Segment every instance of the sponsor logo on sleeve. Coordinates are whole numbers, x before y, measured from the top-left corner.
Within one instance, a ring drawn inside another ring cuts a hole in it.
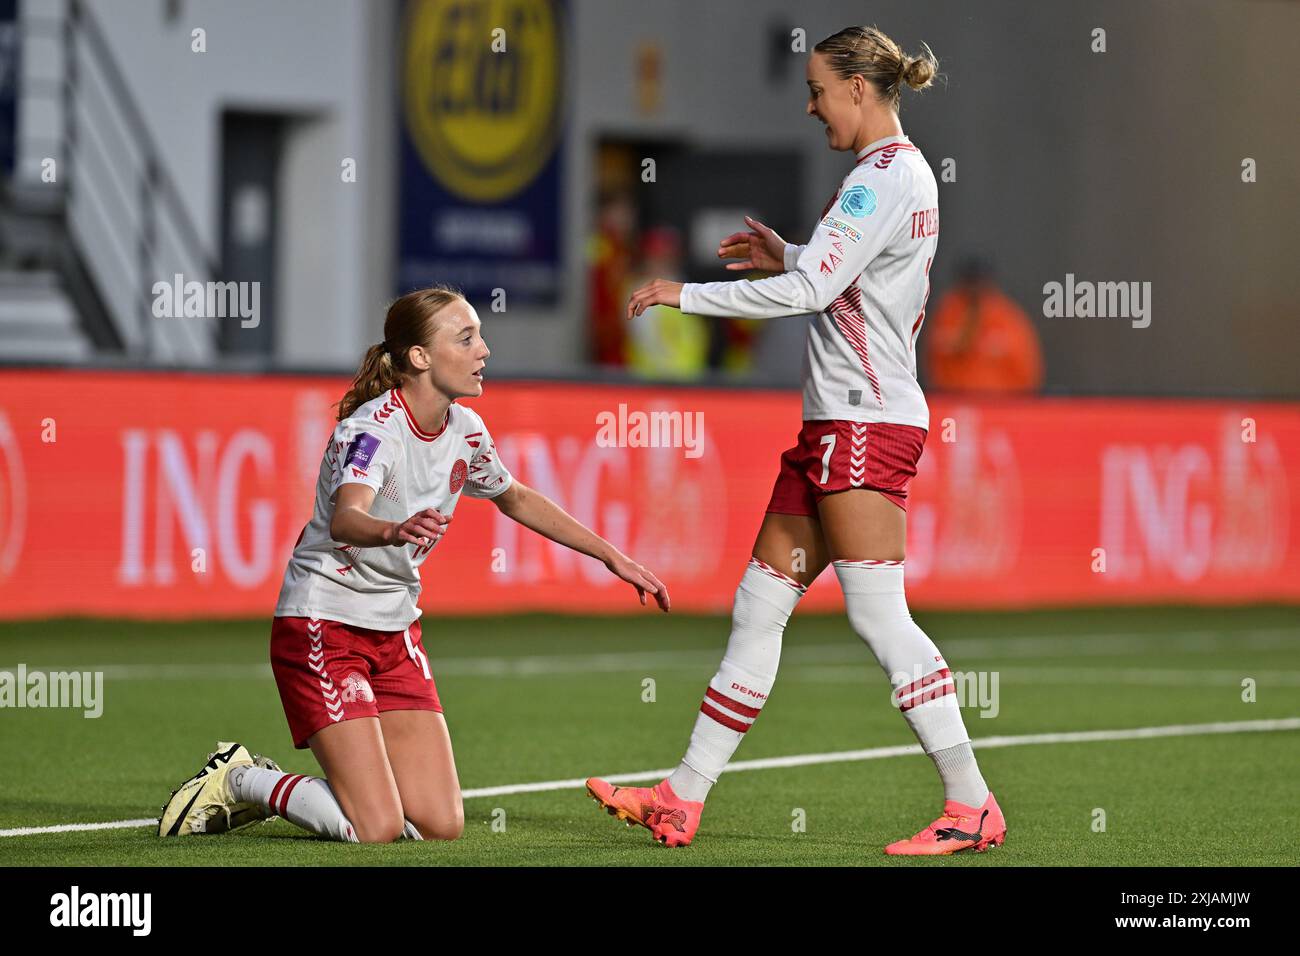
[[[845,237],[855,243],[859,242],[862,237],[861,233],[842,220],[831,216],[827,216],[821,220],[821,224],[830,228],[838,231]]]
[[[367,432],[359,432],[349,445],[344,461],[344,466],[352,465],[358,468],[365,469],[369,467],[381,443],[380,438]]]
[[[871,215],[877,207],[877,196],[873,189],[858,184],[851,187],[843,193],[840,202],[840,210],[851,217],[860,218]]]

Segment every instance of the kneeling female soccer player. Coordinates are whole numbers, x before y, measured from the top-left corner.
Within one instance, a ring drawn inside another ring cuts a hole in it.
[[[504,515],[561,544],[598,559],[636,590],[643,605],[649,592],[664,612],[670,607],[667,589],[654,575],[506,471],[480,416],[455,400],[483,394],[482,373],[489,352],[474,308],[455,290],[435,286],[400,297],[387,311],[384,341],[368,350],[353,384],[339,405],[339,420],[320,467],[313,515],[297,543],[285,574],[271,633],[272,666],[296,748],[310,747],[326,777],[282,773],[274,763],[236,743],[221,743],[200,772],[180,786],[163,809],[159,833],[164,836],[224,832],[277,815],[325,837],[352,842],[390,842],[404,835],[416,839],[455,839],[463,829],[462,801],[449,735],[421,637],[419,567],[446,531],[461,494],[490,499]]]

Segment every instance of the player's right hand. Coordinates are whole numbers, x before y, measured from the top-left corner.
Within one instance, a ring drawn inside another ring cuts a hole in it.
[[[775,272],[785,272],[784,253],[786,242],[773,230],[754,218],[746,216],[745,221],[752,231],[734,233],[721,241],[717,256],[722,259],[737,259],[742,261],[728,263],[725,268],[732,271],[745,270],[757,270]]]
[[[389,545],[398,546],[409,544],[424,546],[437,541],[445,532],[452,516],[443,516],[439,511],[429,508],[416,513],[401,523],[394,523],[391,527],[392,531]]]
[[[671,605],[666,586],[648,569],[640,565],[625,555],[619,553],[605,561],[606,567],[613,573],[635,588],[642,606],[646,605],[646,592],[652,594],[661,610],[668,613]]]

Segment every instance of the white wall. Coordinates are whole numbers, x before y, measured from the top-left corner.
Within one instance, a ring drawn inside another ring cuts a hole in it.
[[[591,222],[592,148],[599,133],[685,138],[705,146],[798,148],[806,159],[800,204],[814,214],[847,169],[848,156],[827,151],[817,123],[806,116],[801,57],[778,85],[764,80],[772,25],[802,26],[810,42],[869,16],[912,52],[926,39],[938,54],[949,82],[917,98],[905,90],[903,125],[935,167],[948,157],[958,160],[958,182],[941,184],[943,231],[933,279],[941,290],[964,255],[977,251],[995,260],[1011,293],[1036,316],[1045,283],[1072,271],[1082,278],[1152,281],[1156,305],[1151,329],[1037,318],[1046,348],[1049,380],[1090,389],[1220,390],[1294,387],[1285,341],[1300,300],[1300,271],[1290,268],[1290,233],[1300,213],[1300,139],[1289,98],[1299,76],[1288,44],[1300,26],[1300,5],[1206,0],[1043,4],[1011,0],[860,3],[836,0],[798,8],[783,0],[570,0],[562,210],[564,291],[557,309],[484,313],[495,371],[564,373],[578,367],[585,350],[585,241]],[[285,154],[281,359],[292,364],[350,367],[378,334],[383,307],[391,297],[395,242],[398,33],[395,2],[373,0],[183,0],[177,23],[163,24],[161,0],[93,0],[98,13],[202,233],[215,250],[219,225],[218,119],[221,108],[260,108],[301,115]],[[657,40],[663,55],[663,110],[656,118],[637,114],[636,48]],[[1245,155],[1259,160],[1260,183],[1241,184],[1238,164]],[[358,184],[339,183],[339,160],[358,159]],[[1108,53],[1089,52],[1090,30],[1108,29]],[[206,28],[208,53],[190,53],[190,29]],[[26,129],[50,120],[34,114],[21,118]],[[52,0],[26,0],[25,12]]]
[[[347,365],[371,334],[361,319],[374,314],[389,292],[387,274],[392,211],[387,122],[376,91],[377,37],[386,48],[391,24],[384,5],[341,0],[183,0],[178,18],[167,23],[160,0],[91,0],[88,10],[98,21],[210,257],[216,258],[220,244],[220,118],[223,110],[265,111],[297,116],[286,145],[282,203],[278,357],[291,364]],[[43,40],[26,72],[59,72],[59,44]],[[27,111],[23,129],[32,135],[59,122],[58,103]],[[23,15],[60,15],[63,4],[49,0],[30,0]],[[339,164],[345,156],[359,161],[358,183],[342,184]],[[192,30],[206,31],[206,53],[192,51]],[[33,156],[24,156],[19,170],[30,178],[38,169]]]

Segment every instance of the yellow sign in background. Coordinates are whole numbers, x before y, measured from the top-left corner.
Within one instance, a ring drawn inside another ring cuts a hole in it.
[[[430,173],[452,193],[477,202],[499,201],[516,193],[534,179],[554,150],[559,125],[562,49],[554,0],[413,0],[408,7],[405,25],[404,90],[405,119],[412,142]]]

